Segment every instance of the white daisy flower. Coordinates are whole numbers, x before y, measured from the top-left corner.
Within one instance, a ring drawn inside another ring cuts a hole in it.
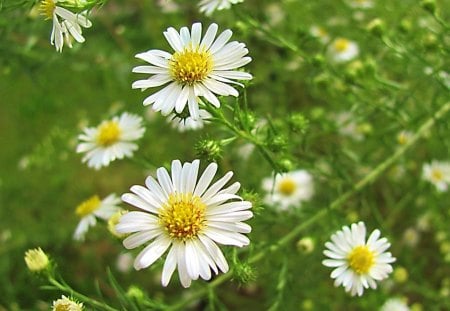
[[[330,39],[330,37],[328,33],[325,28],[324,28],[320,26],[314,25],[312,26],[311,26],[309,31],[311,35],[312,36],[319,39],[320,42],[324,44],[328,43]]]
[[[63,295],[61,296],[63,297],[57,300],[53,301],[52,307],[52,311],[80,311],[84,310],[84,307],[82,303],[78,303],[75,301]]]
[[[243,2],[243,0],[201,0],[199,4],[200,10],[200,12],[206,14],[204,15],[210,16],[215,10],[219,10],[228,9],[230,8],[232,4],[235,4]]]
[[[180,161],[173,160],[170,175],[165,168],[159,168],[156,173],[158,181],[149,175],[146,180],[146,187],[136,185],[131,187],[131,193],[127,193],[122,196],[122,200],[143,210],[130,212],[121,217],[120,221],[116,228],[119,233],[133,233],[122,242],[127,249],[133,249],[151,241],[134,260],[134,267],[138,270],[149,267],[169,249],[162,272],[162,285],[167,286],[176,267],[182,287],[189,287],[192,280],[196,280],[200,277],[208,281],[211,277],[211,269],[216,275],[220,269],[224,274],[229,268],[226,260],[217,244],[230,245],[241,247],[249,245],[249,240],[243,233],[251,232],[251,227],[243,222],[253,216],[250,202],[244,201],[236,193],[241,185],[237,182],[226,188],[222,188],[232,178],[233,172],[228,172],[220,179],[211,185],[217,170],[217,164],[210,163],[198,180],[200,160],[196,160],[191,163],[187,162],[182,165]]]
[[[132,156],[134,151],[138,150],[138,145],[132,142],[139,139],[143,136],[145,129],[142,125],[143,119],[139,116],[127,113],[123,113],[120,117],[116,116],[112,120],[104,121],[98,126],[85,128],[83,133],[77,137],[81,142],[77,145],[76,153],[86,153],[82,160],[83,162],[87,162],[87,165],[98,170],[103,166],[107,166],[114,160]]]
[[[342,229],[331,236],[331,242],[325,243],[326,249],[323,254],[332,259],[326,259],[322,262],[325,266],[335,268],[331,274],[331,278],[335,279],[334,286],[344,285],[346,292],[350,292],[352,296],[356,295],[361,296],[365,288],[371,288],[375,289],[377,285],[376,281],[380,281],[386,278],[393,270],[390,264],[397,260],[388,252],[384,252],[391,246],[386,238],[380,238],[380,230],[373,230],[366,243],[366,228],[363,222],[351,224],[351,227],[343,226]]]
[[[266,204],[272,205],[274,204],[279,206],[283,211],[290,207],[301,206],[301,202],[310,200],[314,193],[313,178],[306,170],[298,170],[287,173],[281,174],[275,176],[275,180],[271,177],[263,179],[262,188],[268,193],[264,200]]]
[[[183,118],[178,115],[174,114],[172,114],[168,117],[168,121],[172,124],[172,127],[177,129],[179,132],[183,132],[191,130],[198,130],[203,128],[205,123],[209,123],[205,119],[209,119],[213,116],[206,111],[207,110],[201,109],[199,111],[199,117],[196,121],[190,116]]]
[[[116,206],[120,203],[120,199],[114,194],[111,194],[102,200],[96,195],[92,197],[78,205],[75,212],[81,219],[75,230],[73,237],[76,240],[83,240],[86,233],[91,226],[95,226],[98,218],[102,219],[106,221],[114,214],[120,210],[120,206]]]
[[[81,43],[85,41],[84,37],[82,35],[82,27],[87,28],[91,27],[92,23],[87,19],[84,12],[77,14],[56,5],[57,3],[63,1],[53,0],[42,0],[39,7],[40,12],[48,18],[46,19],[52,19],[53,23],[50,42],[55,47],[58,52],[61,52],[65,41],[68,46],[72,49],[71,36],[78,42]]]
[[[390,299],[389,299],[384,303],[380,309],[380,311],[409,311],[410,309],[404,300],[399,298],[392,298]]]
[[[423,173],[423,179],[433,184],[439,192],[446,192],[450,183],[450,162],[437,161],[433,161],[430,163],[424,164],[422,169]]]
[[[348,0],[348,5],[353,8],[366,9],[371,8],[374,6],[374,2],[371,0],[350,0],[349,2]]]
[[[210,24],[202,40],[202,23],[193,23],[191,31],[186,27],[181,28],[179,33],[170,26],[164,34],[171,47],[176,51],[172,54],[159,50],[150,50],[135,56],[153,65],[150,66],[140,66],[133,68],[133,72],[152,74],[148,79],[135,81],[132,85],[133,88],[145,89],[167,85],[144,100],[144,105],[153,104],[154,111],[160,111],[164,115],[168,115],[174,110],[178,113],[182,113],[187,104],[191,117],[195,120],[200,119],[199,104],[199,96],[203,97],[215,107],[220,107],[220,102],[216,95],[226,96],[230,95],[235,96],[239,95],[237,90],[228,84],[232,83],[242,86],[242,84],[232,80],[249,80],[253,77],[248,73],[234,70],[252,61],[250,57],[244,57],[249,53],[244,44],[236,41],[228,42],[232,34],[232,30],[225,30],[215,39],[218,28],[217,24]]]
[[[357,57],[359,53],[359,49],[358,45],[354,42],[344,38],[337,38],[329,45],[328,50],[328,54],[331,60],[336,63],[345,62],[349,61]]]

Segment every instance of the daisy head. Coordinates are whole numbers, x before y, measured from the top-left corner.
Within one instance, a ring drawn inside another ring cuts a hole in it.
[[[290,172],[275,176],[275,179],[271,177],[263,179],[262,187],[267,193],[265,199],[265,203],[271,205],[276,205],[285,210],[290,207],[301,206],[301,202],[310,200],[314,193],[313,178],[306,170],[297,170]]]
[[[52,45],[55,45],[56,51],[61,52],[65,41],[68,46],[72,49],[72,36],[77,42],[81,43],[85,41],[84,37],[82,35],[82,27],[87,28],[91,27],[92,23],[86,18],[86,12],[76,14],[64,8],[57,5],[58,0],[42,0],[39,6],[39,10],[47,19],[51,19],[53,21],[53,25],[50,40]]]
[[[337,38],[329,45],[328,50],[328,54],[331,60],[336,63],[346,62],[351,60],[357,57],[359,53],[359,48],[356,43],[345,38]]]
[[[212,182],[217,170],[217,164],[211,162],[198,179],[200,161],[196,160],[191,163],[187,162],[182,165],[180,161],[174,159],[172,163],[170,176],[165,168],[159,168],[156,173],[157,180],[150,176],[146,178],[145,186],[136,185],[131,187],[131,193],[125,193],[121,199],[143,211],[132,211],[122,216],[115,230],[121,233],[132,233],[122,242],[127,249],[131,249],[148,244],[134,260],[134,267],[138,270],[149,267],[168,250],[162,273],[162,285],[167,286],[176,268],[183,287],[189,287],[192,280],[196,280],[200,277],[205,280],[209,280],[212,276],[211,269],[216,275],[219,270],[226,273],[229,268],[226,260],[217,244],[230,245],[241,247],[249,245],[249,240],[243,233],[251,232],[251,227],[244,222],[252,217],[251,203],[243,200],[236,193],[241,186],[237,181],[224,189],[225,184],[231,179],[233,173],[229,172],[214,183]]]
[[[179,132],[183,132],[193,130],[198,130],[203,128],[205,123],[209,122],[205,120],[212,117],[210,113],[203,109],[199,109],[199,118],[195,120],[190,115],[184,116],[177,114],[172,114],[168,117],[168,121],[171,123],[172,127],[177,129]]]
[[[142,125],[143,120],[141,117],[128,113],[124,113],[120,116],[116,116],[111,120],[104,121],[97,127],[93,127],[85,128],[83,133],[77,137],[81,142],[77,145],[76,153],[86,153],[81,161],[86,162],[88,166],[98,170],[103,166],[108,166],[110,162],[119,159],[132,156],[134,152],[139,147],[134,142],[143,136],[145,129]]]
[[[53,311],[80,311],[84,310],[83,304],[82,303],[78,303],[75,301],[63,295],[61,296],[63,297],[57,300],[53,301],[52,310]]]
[[[433,161],[430,163],[424,164],[422,169],[423,173],[423,179],[433,184],[439,192],[446,192],[450,183],[450,162],[437,161]]]
[[[213,12],[217,10],[219,11],[225,9],[229,9],[233,3],[234,4],[235,4],[243,2],[243,0],[201,0],[199,4],[200,10],[200,12],[204,13],[205,15],[210,16]]]
[[[87,231],[91,226],[95,226],[98,218],[102,219],[106,221],[110,219],[110,217],[120,210],[119,204],[121,200],[114,194],[112,194],[102,200],[96,195],[88,199],[80,204],[76,207],[75,213],[80,219],[73,236],[75,240],[83,240]]]
[[[366,228],[363,222],[353,224],[349,227],[344,225],[341,229],[331,236],[331,240],[324,245],[328,248],[324,251],[325,256],[330,257],[322,262],[325,266],[334,268],[331,274],[331,278],[335,279],[334,286],[344,286],[346,292],[350,292],[352,296],[356,295],[361,296],[365,288],[371,288],[375,289],[377,285],[376,281],[380,281],[386,278],[393,270],[391,264],[396,260],[390,253],[385,251],[391,246],[386,238],[380,238],[380,230],[374,230],[366,242]]]
[[[164,86],[160,90],[145,99],[144,105],[151,105],[155,111],[160,111],[164,115],[168,115],[174,110],[178,113],[182,113],[186,107],[192,118],[196,120],[200,118],[199,97],[203,97],[208,102],[216,107],[220,107],[220,102],[217,96],[239,96],[238,91],[229,84],[243,85],[233,80],[249,80],[253,78],[249,73],[234,70],[250,62],[252,58],[244,56],[249,53],[244,44],[236,41],[228,42],[232,34],[231,30],[225,30],[216,38],[218,28],[217,24],[210,24],[202,39],[202,23],[194,23],[190,31],[187,27],[181,28],[179,32],[170,26],[164,34],[169,44],[174,50],[172,54],[159,50],[150,50],[135,56],[151,64],[150,66],[140,66],[133,68],[133,72],[151,74],[148,79],[135,81],[132,85],[133,88],[145,89]]]

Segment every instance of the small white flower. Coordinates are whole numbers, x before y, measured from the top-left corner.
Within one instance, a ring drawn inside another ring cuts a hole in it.
[[[309,31],[311,35],[312,36],[319,39],[321,43],[322,42],[324,44],[328,43],[330,39],[328,32],[323,27],[315,25],[313,25],[312,27],[311,25],[310,31]]]
[[[407,305],[403,299],[397,298],[391,298],[384,303],[380,309],[380,311],[409,311],[410,309]]]
[[[341,112],[335,115],[335,120],[338,131],[343,136],[349,137],[357,141],[360,141],[364,139],[363,127],[355,121],[357,118],[350,112],[344,111],[346,112]]]
[[[161,50],[150,50],[135,56],[153,65],[150,66],[140,66],[133,68],[133,72],[151,74],[148,79],[135,81],[131,86],[142,90],[167,85],[160,90],[146,98],[143,103],[147,105],[152,104],[155,111],[160,111],[164,115],[168,115],[174,110],[178,113],[182,113],[187,105],[191,117],[195,120],[199,119],[199,97],[203,97],[215,107],[220,107],[220,102],[217,96],[239,96],[238,90],[228,84],[243,85],[233,80],[249,80],[253,77],[248,73],[234,70],[250,62],[252,58],[244,56],[249,53],[244,44],[236,41],[228,42],[232,34],[232,30],[225,30],[215,39],[218,28],[217,24],[210,24],[202,40],[202,23],[193,23],[191,31],[186,27],[181,28],[180,32],[171,27],[166,30],[164,34],[171,47],[176,51],[172,54]]]
[[[404,145],[409,142],[412,137],[413,137],[413,133],[409,131],[403,130],[397,136],[397,141],[400,145]]]
[[[86,233],[91,226],[95,226],[98,218],[102,219],[106,221],[114,214],[120,210],[120,206],[116,206],[120,203],[120,199],[114,194],[111,194],[102,200],[96,195],[92,197],[78,205],[75,212],[81,219],[77,226],[73,236],[75,240],[83,240]]]
[[[374,4],[372,0],[351,0],[349,1],[348,2],[349,6],[353,8],[366,9],[371,8],[375,5]]]
[[[119,117],[115,116],[112,120],[104,121],[97,127],[89,127],[84,129],[84,133],[77,137],[81,142],[77,145],[76,153],[86,153],[82,160],[83,162],[87,162],[87,165],[98,170],[103,166],[108,166],[110,162],[119,159],[126,157],[131,157],[138,148],[137,144],[132,142],[139,139],[143,136],[145,129],[142,125],[143,121],[141,117],[128,113],[124,113]]]
[[[272,205],[274,204],[279,206],[283,211],[291,207],[297,207],[301,206],[302,202],[310,200],[314,193],[313,180],[312,176],[306,170],[298,170],[278,175],[276,175],[275,180],[271,177],[263,179],[262,188],[268,193],[264,199],[265,203]]]
[[[53,301],[52,310],[53,311],[80,311],[84,310],[84,307],[82,303],[78,303],[71,299],[63,295],[61,296],[63,297],[55,301]]]
[[[206,110],[200,108],[199,113],[199,117],[196,121],[190,116],[185,117],[187,118],[180,118],[182,117],[175,115],[177,114],[172,114],[168,117],[168,121],[172,124],[172,127],[177,129],[179,132],[183,132],[191,130],[198,130],[203,128],[205,123],[209,123],[206,120],[212,117]]]
[[[39,7],[40,12],[48,18],[46,19],[52,19],[53,23],[52,31],[50,40],[52,45],[55,45],[56,50],[61,53],[65,41],[68,46],[72,49],[71,36],[78,42],[81,43],[85,41],[84,37],[82,35],[82,27],[87,28],[91,27],[92,23],[85,17],[85,12],[78,14],[76,14],[64,8],[57,6],[58,0],[42,0]]]
[[[337,38],[329,45],[328,50],[328,55],[332,61],[337,63],[346,62],[351,60],[357,57],[359,53],[359,49],[358,45],[354,42],[344,38]]]
[[[219,10],[228,9],[230,8],[232,4],[235,4],[243,2],[243,0],[201,0],[199,4],[200,10],[200,12],[204,13],[205,15],[210,16],[215,10]]]
[[[430,163],[424,164],[422,169],[423,173],[423,179],[433,184],[439,192],[446,192],[450,183],[450,162],[437,161],[433,161]]]
[[[371,288],[375,289],[377,285],[376,281],[380,281],[386,278],[393,270],[390,264],[396,260],[390,253],[385,251],[391,246],[386,238],[380,238],[380,230],[373,230],[366,243],[366,228],[363,222],[351,224],[351,227],[343,226],[342,229],[331,236],[331,242],[325,243],[326,249],[323,254],[332,259],[326,259],[322,262],[325,266],[335,268],[331,274],[331,278],[335,279],[334,286],[344,286],[346,292],[350,292],[352,296],[356,295],[361,296],[365,288]]]
[[[162,285],[167,286],[176,268],[183,287],[189,287],[192,280],[196,280],[200,277],[205,280],[209,280],[212,276],[211,269],[216,275],[220,269],[224,274],[229,268],[226,260],[217,244],[230,245],[241,247],[249,245],[249,240],[243,233],[251,232],[251,227],[243,222],[253,216],[250,202],[244,201],[236,193],[240,187],[238,181],[223,189],[234,173],[229,172],[223,177],[211,185],[217,170],[217,164],[213,163],[209,164],[199,179],[198,177],[200,161],[196,160],[191,163],[187,162],[182,165],[180,161],[173,160],[170,175],[165,168],[159,168],[156,173],[158,181],[150,176],[145,180],[146,187],[136,185],[131,187],[131,193],[127,193],[122,196],[123,201],[135,206],[144,211],[133,211],[122,216],[119,223],[116,227],[117,231],[123,233],[132,233],[122,242],[127,249],[132,249],[152,241],[139,253],[134,262],[134,267],[138,270],[149,267],[169,249],[162,272]]]
[[[178,4],[173,0],[158,0],[157,3],[159,7],[160,7],[162,12],[167,13],[173,13],[179,11],[180,8]]]

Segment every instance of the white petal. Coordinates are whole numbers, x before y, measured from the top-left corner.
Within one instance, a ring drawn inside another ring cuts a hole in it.
[[[134,264],[135,270],[139,270],[147,267],[154,263],[158,258],[162,256],[167,249],[171,244],[171,240],[167,236],[161,235],[151,243],[151,244],[144,248],[144,249],[136,258]]]

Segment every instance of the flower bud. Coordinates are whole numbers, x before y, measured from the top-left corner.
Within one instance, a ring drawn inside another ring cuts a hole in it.
[[[287,146],[287,142],[286,138],[282,135],[277,135],[273,137],[268,139],[269,140],[268,145],[269,149],[274,152],[279,152],[285,150]]]
[[[395,267],[393,277],[396,282],[399,283],[405,283],[408,279],[408,272],[404,267],[400,266],[396,268]]]
[[[30,271],[35,272],[39,272],[48,268],[50,264],[48,256],[44,253],[41,248],[37,248],[35,249],[31,249],[26,252],[25,255],[24,259],[27,266]]]
[[[313,251],[315,247],[315,243],[313,239],[310,237],[304,237],[297,242],[297,248],[299,251],[300,252],[305,254],[309,254]]]
[[[129,211],[123,210],[119,210],[110,217],[107,224],[109,232],[114,236],[120,238],[122,238],[127,235],[125,234],[118,233],[115,227],[119,222],[121,217]]]
[[[256,279],[256,275],[254,269],[247,263],[237,263],[235,267],[234,268],[234,275],[238,282],[242,284],[246,284],[255,280]]]
[[[432,14],[435,14],[436,10],[436,4],[435,0],[422,0],[420,4],[422,8],[426,10]]]
[[[287,159],[279,159],[281,160],[277,161],[277,164],[282,172],[288,172],[293,170],[294,166],[291,160]]]
[[[382,37],[385,32],[385,27],[384,20],[383,22],[380,18],[376,18],[369,22],[369,23],[367,26],[367,31],[377,37]]]
[[[195,149],[198,157],[199,157],[210,162],[217,162],[222,156],[222,146],[220,142],[214,140],[208,139],[207,139],[199,141],[194,147]]]
[[[289,124],[292,131],[300,133],[305,134],[309,126],[309,121],[303,114],[299,113],[293,113],[289,118]]]

